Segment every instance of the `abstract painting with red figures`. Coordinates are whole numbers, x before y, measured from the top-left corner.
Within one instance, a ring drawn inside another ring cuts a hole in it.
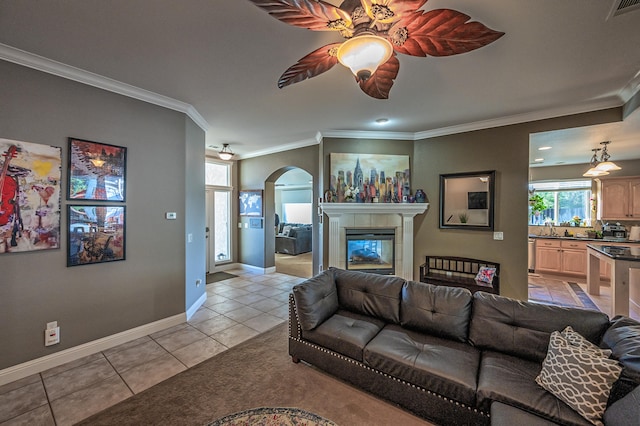
[[[118,146],[77,139],[69,138],[69,193],[68,200],[113,201],[125,201],[126,148]]]
[[[61,148],[47,145],[4,139],[0,138],[0,254],[60,248],[60,238],[61,163],[62,165]]]

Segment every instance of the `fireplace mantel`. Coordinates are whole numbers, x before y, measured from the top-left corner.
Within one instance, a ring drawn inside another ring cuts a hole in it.
[[[322,203],[320,206],[323,212],[329,217],[347,213],[362,214],[399,214],[405,216],[413,216],[424,213],[428,209],[429,203]]]
[[[329,217],[329,266],[344,268],[344,254],[345,228],[354,226],[375,228],[377,223],[380,223],[380,227],[387,227],[393,223],[396,230],[396,237],[401,249],[400,255],[396,249],[396,275],[408,280],[413,280],[413,252],[414,240],[413,221],[415,216],[426,212],[429,207],[429,203],[321,203],[320,207],[323,213]]]

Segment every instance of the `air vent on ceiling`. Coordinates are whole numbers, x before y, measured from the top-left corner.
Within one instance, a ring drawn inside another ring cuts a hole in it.
[[[612,8],[607,19],[629,12],[635,11],[636,10],[640,10],[640,0],[614,0]]]

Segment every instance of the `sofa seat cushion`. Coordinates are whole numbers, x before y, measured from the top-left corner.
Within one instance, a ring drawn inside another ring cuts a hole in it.
[[[404,329],[397,325],[387,325],[366,347],[364,351],[364,362],[373,368],[397,378],[432,391],[438,394],[455,400],[474,407],[476,400],[477,374],[480,356],[480,352],[470,345],[409,330]]]
[[[348,311],[344,310],[338,310],[337,312],[313,330],[302,330],[302,336],[303,338],[333,351],[362,362],[363,360],[363,349],[378,333],[384,326],[384,322],[380,320]]]
[[[541,416],[554,422],[569,425],[592,425],[567,405],[545,390],[536,383],[535,379],[542,367],[541,363],[491,351],[483,351],[482,356],[478,381],[478,407],[484,410],[489,410],[493,401],[501,402]]]
[[[515,425],[526,426],[553,426],[557,424],[536,415],[512,406],[498,402],[491,403],[491,409],[490,413],[491,417],[491,426],[511,426]]]

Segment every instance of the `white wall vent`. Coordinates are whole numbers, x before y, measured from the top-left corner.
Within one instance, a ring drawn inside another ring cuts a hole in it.
[[[614,0],[612,8],[608,15],[607,20],[616,16],[629,12],[640,10],[640,0]]]

